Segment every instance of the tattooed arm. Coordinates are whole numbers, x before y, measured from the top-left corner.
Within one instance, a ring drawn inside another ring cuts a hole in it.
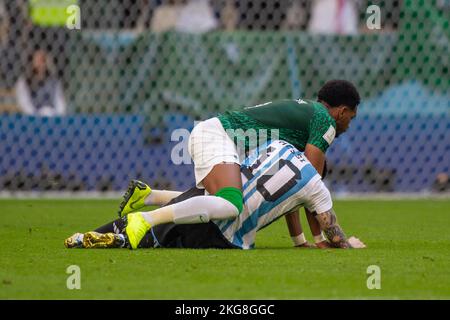
[[[346,237],[342,229],[338,223],[336,215],[332,208],[330,210],[320,214],[316,214],[316,218],[318,221],[329,242],[333,247],[340,248],[352,248],[351,244],[348,242]]]

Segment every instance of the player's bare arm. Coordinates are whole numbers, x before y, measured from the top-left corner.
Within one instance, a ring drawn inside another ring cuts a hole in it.
[[[353,237],[348,240],[344,232],[338,223],[336,215],[333,209],[327,211],[316,215],[316,218],[324,232],[328,240],[332,247],[339,248],[363,248],[366,246],[358,239]]]
[[[325,156],[322,150],[311,144],[307,144],[305,150],[305,156],[311,163],[320,175],[323,176],[323,169],[325,160]],[[286,220],[292,238],[292,234],[300,234],[300,232],[297,228],[298,225],[300,225],[299,216],[299,212],[297,211],[286,215]],[[320,226],[318,222],[310,211],[305,208],[305,211],[312,235],[316,238],[319,238],[321,235],[321,230]],[[319,247],[327,247],[326,245],[322,246],[318,241]]]
[[[308,143],[305,148],[305,152],[304,152],[306,157],[314,167],[322,177],[324,165],[325,159],[325,155],[323,151],[317,147],[313,145]]]
[[[305,239],[305,238],[298,214],[299,212],[299,208],[295,208],[289,212],[285,215],[285,219],[286,219],[290,235],[295,247],[304,248],[310,248],[315,246],[311,244]]]
[[[342,248],[350,248],[351,246],[347,241],[347,239],[342,229],[337,222],[337,218],[333,210],[331,208],[329,211],[322,213],[316,215],[316,218],[330,243],[335,247]]]

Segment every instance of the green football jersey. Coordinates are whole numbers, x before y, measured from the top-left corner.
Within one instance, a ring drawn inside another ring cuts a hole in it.
[[[269,102],[251,107],[247,107],[239,111],[228,111],[217,116],[225,130],[232,130],[243,129],[237,132],[244,132],[250,129],[254,129],[259,136],[259,129],[265,129],[269,134],[271,129],[278,129],[278,133],[279,139],[284,140],[293,145],[301,151],[305,150],[306,144],[311,144],[319,148],[325,153],[328,148],[334,140],[336,132],[336,123],[324,105],[316,101],[299,99],[297,100],[284,100]],[[235,144],[237,139],[245,139],[246,146],[248,149],[248,139],[234,133]]]

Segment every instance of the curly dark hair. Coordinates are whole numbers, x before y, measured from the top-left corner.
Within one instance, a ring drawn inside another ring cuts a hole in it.
[[[344,80],[330,80],[324,84],[318,93],[318,101],[322,101],[326,103],[331,107],[337,107],[341,105],[344,105],[355,111],[360,102],[360,96],[355,86],[351,82]]]

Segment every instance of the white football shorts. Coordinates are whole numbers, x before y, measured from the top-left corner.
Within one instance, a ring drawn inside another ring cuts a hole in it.
[[[194,167],[196,184],[197,188],[204,188],[202,181],[209,173],[215,165],[222,163],[235,163],[240,165],[239,155],[236,146],[232,140],[227,134],[220,121],[218,118],[212,118],[198,123],[193,129],[190,135],[188,143],[188,150],[194,163]]]
[[[321,179],[318,179],[310,185],[308,189],[308,200],[305,207],[312,212],[316,212],[318,214],[324,213],[332,209],[333,204],[330,192]]]

